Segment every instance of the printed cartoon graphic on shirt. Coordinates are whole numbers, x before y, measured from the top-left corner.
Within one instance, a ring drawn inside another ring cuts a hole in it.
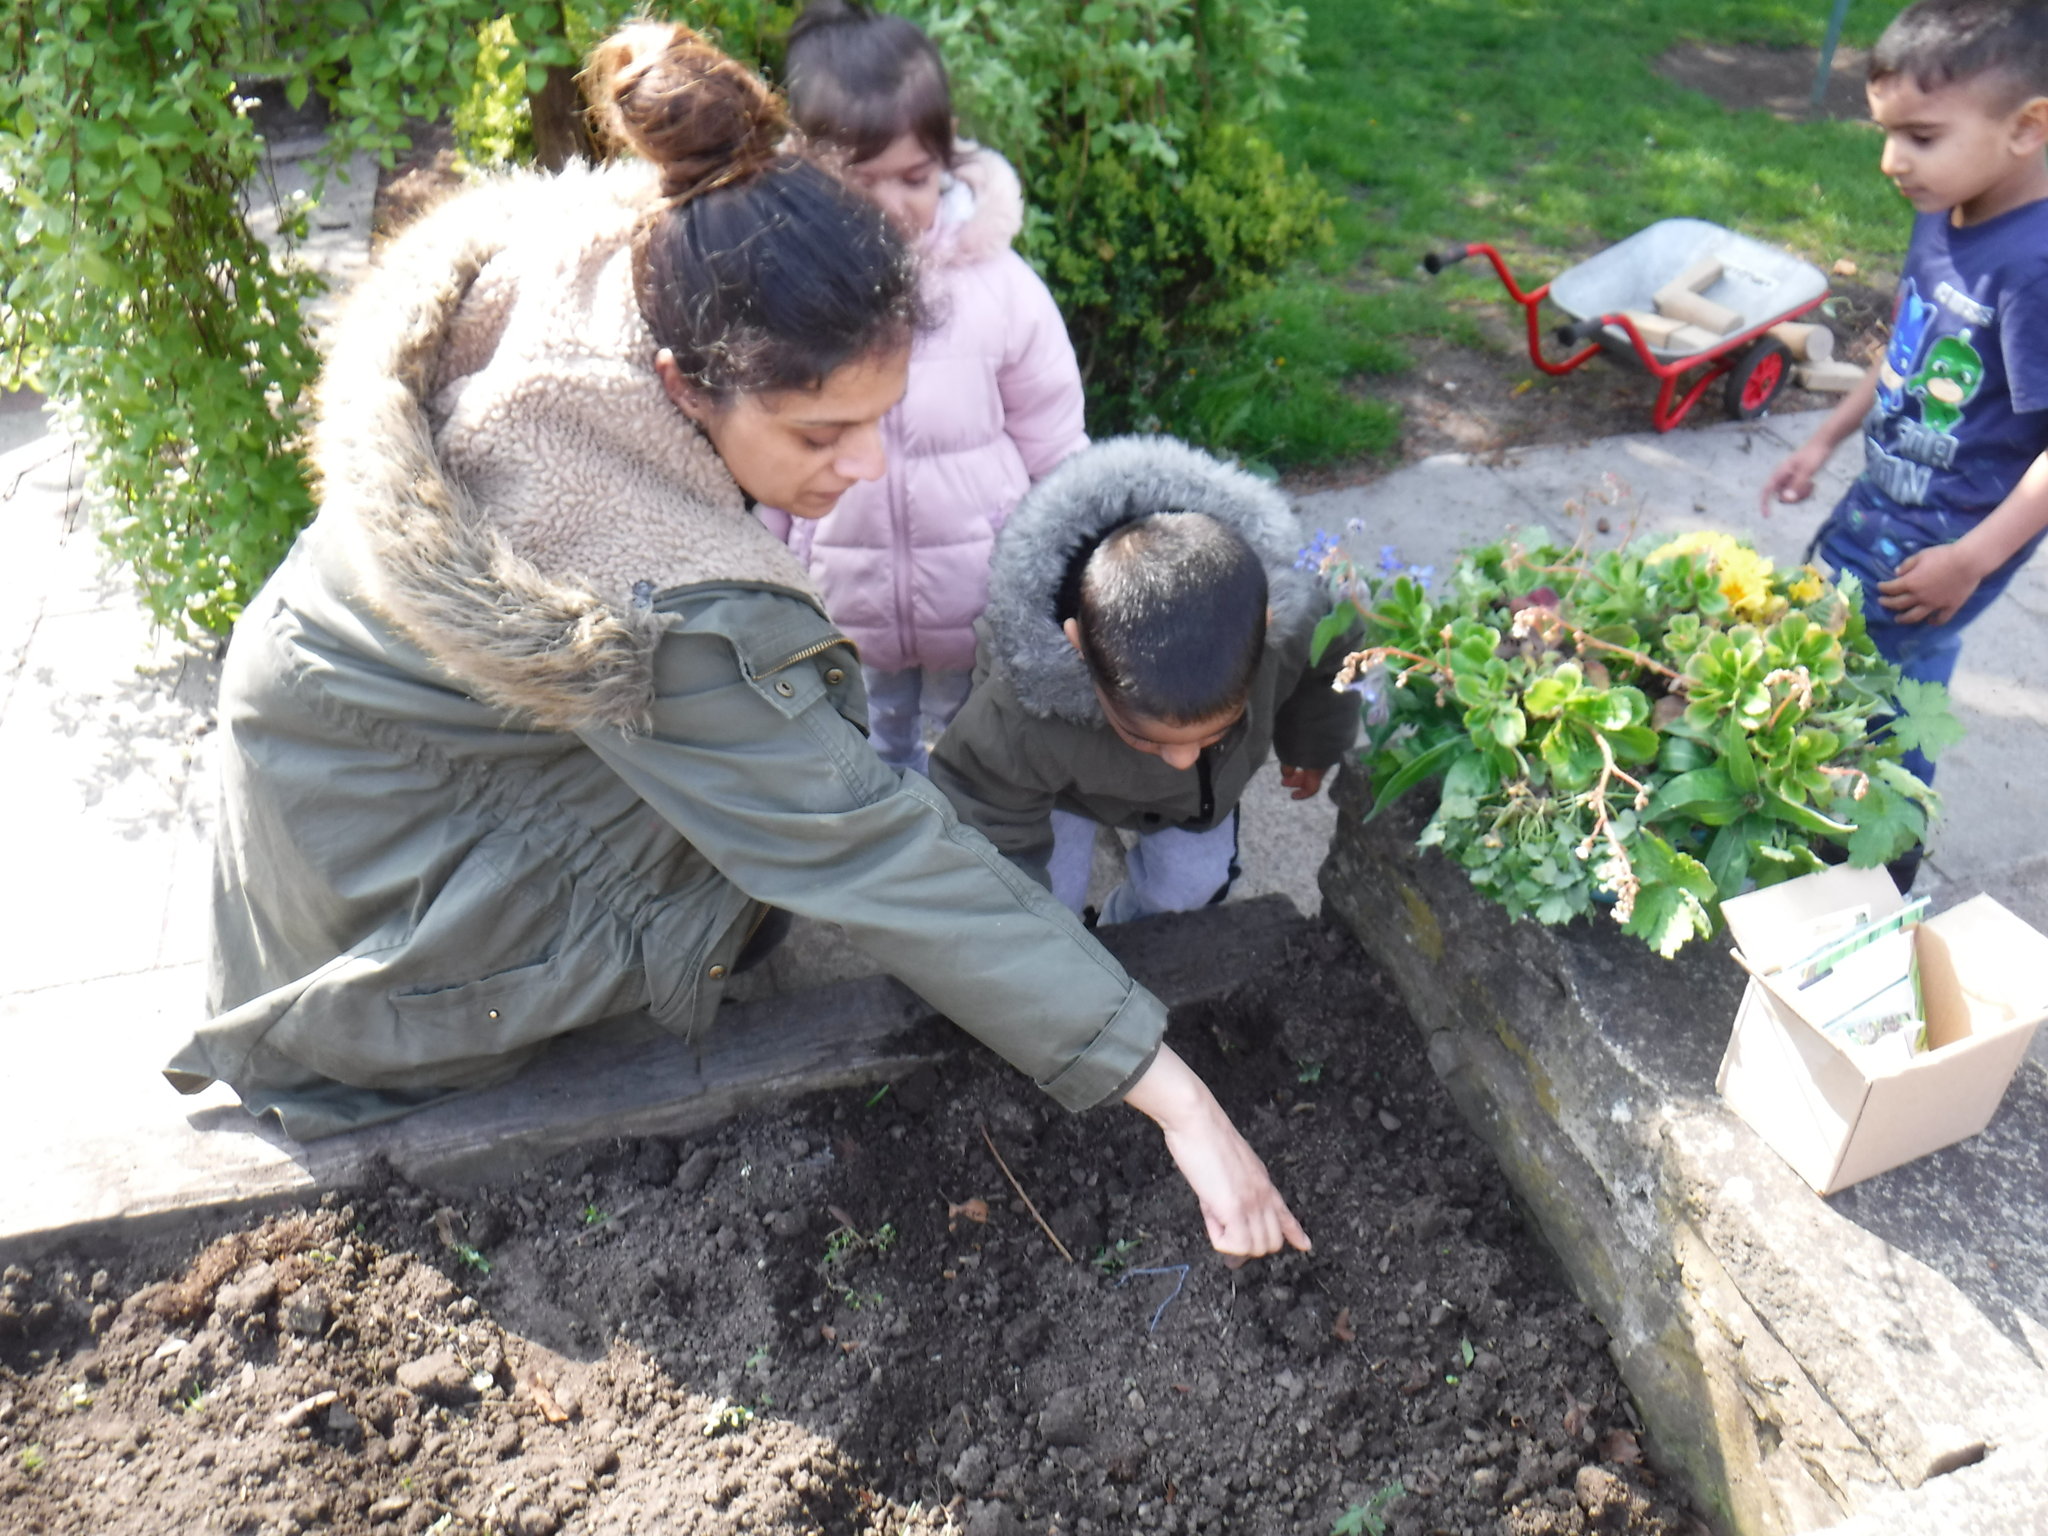
[[[1921,400],[1921,419],[1929,428],[1949,435],[1963,417],[1962,406],[1975,397],[1986,373],[1983,359],[1970,343],[1971,332],[1966,330],[1958,336],[1940,338],[1930,350],[1925,364],[1907,384],[1907,393]]]
[[[1894,330],[1879,377],[1876,403],[1866,422],[1866,474],[1887,497],[1902,507],[1928,506],[1935,474],[1955,468],[1959,446],[1956,434],[1964,419],[1964,407],[1979,394],[1987,375],[1985,360],[1972,341],[1978,328],[1990,325],[1995,312],[1944,282],[1937,288],[1934,301],[1922,299],[1911,277],[1902,282]],[[1954,335],[1936,335],[1942,322],[1964,324]]]
[[[1916,370],[1935,309],[1920,298],[1914,281],[1909,277],[1902,283],[1891,336],[1878,378],[1878,404],[1886,414],[1897,414],[1904,406],[1903,384]]]

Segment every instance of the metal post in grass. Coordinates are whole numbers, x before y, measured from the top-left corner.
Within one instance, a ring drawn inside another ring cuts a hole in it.
[[[1831,73],[1832,61],[1839,43],[1850,0],[1834,0],[1819,58],[1819,62],[1811,99],[1811,108],[1817,112],[1823,108]]]

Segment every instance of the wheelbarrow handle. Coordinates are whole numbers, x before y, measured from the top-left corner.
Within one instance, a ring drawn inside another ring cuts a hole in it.
[[[1471,245],[1460,245],[1440,251],[1428,253],[1422,259],[1422,265],[1426,271],[1432,275],[1436,275],[1446,268],[1464,260],[1475,252]]]
[[[1604,317],[1592,317],[1568,324],[1557,326],[1553,334],[1557,343],[1564,347],[1573,347],[1600,336],[1608,322]]]

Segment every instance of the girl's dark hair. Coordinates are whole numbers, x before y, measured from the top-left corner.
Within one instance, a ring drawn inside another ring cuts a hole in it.
[[[945,65],[933,41],[910,20],[845,0],[812,0],[789,33],[785,64],[791,113],[806,136],[844,149],[855,164],[873,158],[903,134],[910,134],[947,170],[956,163],[952,100]]]
[[[2035,0],[1920,0],[1893,18],[1869,56],[1868,76],[1874,82],[1905,75],[1921,90],[1932,92],[1950,84],[1990,76],[2005,80],[2011,108],[2036,95],[2048,94],[2048,5]]]
[[[1205,514],[1169,511],[1146,516],[1112,529],[1085,560],[1075,615],[1082,654],[1097,685],[1121,715],[1177,726],[1203,724],[1242,707],[1263,654],[1267,623],[1268,579],[1261,559],[1233,528]]]
[[[649,215],[634,252],[637,298],[657,345],[671,350],[684,377],[715,402],[743,393],[814,387],[844,364],[906,345],[921,322],[912,257],[878,208],[793,149],[781,104],[761,80],[686,27],[642,22],[621,30],[593,51],[583,79],[602,136],[657,166],[666,200]]]

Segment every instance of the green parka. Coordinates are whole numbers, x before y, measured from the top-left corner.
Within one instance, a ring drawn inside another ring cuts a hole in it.
[[[550,1037],[639,1008],[681,1034],[706,1026],[762,903],[838,924],[889,971],[1076,1110],[1119,1096],[1157,1051],[1164,1011],[1062,909],[969,829],[923,780],[889,771],[865,744],[859,666],[790,555],[754,518],[708,442],[665,398],[632,288],[631,234],[655,193],[639,167],[511,178],[463,196],[403,235],[349,305],[324,380],[315,450],[322,512],[236,626],[225,669],[209,1020],[166,1068],[182,1092],[222,1080],[301,1140],[345,1130],[511,1074]]]
[[[1342,645],[1317,668],[1309,665],[1310,636],[1329,603],[1315,580],[1294,567],[1302,544],[1299,525],[1283,494],[1264,482],[1170,438],[1127,437],[1107,440],[1070,458],[1026,494],[998,537],[991,577],[989,607],[979,624],[974,689],[932,754],[931,776],[964,820],[1043,882],[1052,850],[1051,812],[1056,808],[1137,833],[1173,826],[1197,831],[1216,826],[1235,809],[1251,777],[1275,751],[1288,766],[1322,770],[1333,766],[1356,739],[1360,715],[1355,698],[1331,688]],[[1105,718],[1086,664],[1061,631],[1058,602],[1075,555],[1121,523],[1168,510],[1205,512],[1237,530],[1266,566],[1271,614],[1264,651],[1239,722],[1185,771],[1126,745]]]

